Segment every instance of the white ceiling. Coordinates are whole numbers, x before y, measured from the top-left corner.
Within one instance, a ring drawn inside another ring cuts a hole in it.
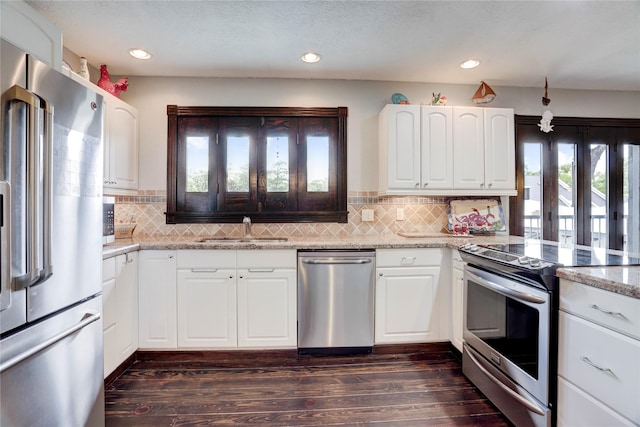
[[[492,86],[541,87],[548,76],[550,88],[621,90],[640,91],[640,1],[370,1],[248,1],[57,1],[26,1],[63,31],[64,46],[78,55],[87,57],[91,65],[107,64],[111,74],[123,76],[171,76],[342,79],[471,84],[484,80]],[[148,49],[155,55],[148,61],[133,60],[127,51],[134,46]],[[320,53],[323,58],[318,64],[303,64],[299,55],[310,50]],[[461,70],[458,64],[472,56],[483,62],[475,70]]]

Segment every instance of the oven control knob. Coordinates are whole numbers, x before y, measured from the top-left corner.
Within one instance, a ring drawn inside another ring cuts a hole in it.
[[[523,256],[518,258],[518,262],[523,265],[525,265],[529,263],[529,257],[525,256]]]
[[[530,261],[530,265],[533,267],[540,267],[541,265],[541,263],[539,259],[531,259]]]
[[[479,246],[475,245],[472,244],[469,248],[470,251],[473,252],[478,252],[481,248]]]

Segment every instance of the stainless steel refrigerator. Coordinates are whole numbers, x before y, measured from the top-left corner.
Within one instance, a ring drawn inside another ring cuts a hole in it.
[[[0,52],[0,78],[2,97],[0,160],[0,405],[0,426],[104,426],[104,411],[101,273],[102,249],[102,116],[103,98],[1,39]]]

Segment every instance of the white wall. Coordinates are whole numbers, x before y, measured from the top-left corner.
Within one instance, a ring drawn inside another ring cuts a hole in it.
[[[430,104],[432,92],[439,92],[448,97],[448,105],[461,106],[472,106],[471,97],[478,86],[423,83],[408,83],[368,81],[269,79],[187,78],[130,77],[128,91],[120,96],[123,100],[138,108],[140,115],[140,190],[164,190],[166,186],[166,149],[167,129],[166,106],[172,104],[183,106],[275,106],[298,107],[332,107],[345,106],[349,108],[348,129],[348,191],[376,191],[378,162],[377,149],[377,114],[397,91],[407,96],[412,104]],[[550,108],[556,116],[631,118],[640,118],[640,92],[617,92],[557,90],[549,88]],[[517,115],[540,115],[542,108],[541,99],[544,93],[542,78],[540,88],[493,87],[498,96],[489,106],[514,108]]]

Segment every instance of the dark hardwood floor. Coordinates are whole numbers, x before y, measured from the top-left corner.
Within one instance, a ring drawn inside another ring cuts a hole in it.
[[[197,426],[220,425],[318,426],[353,425],[408,426],[511,426],[508,422],[462,374],[460,362],[448,343],[408,346],[389,346],[375,347],[374,354],[358,356],[298,356],[296,351],[140,352],[135,355],[136,361],[120,375],[106,383],[106,426]]]

